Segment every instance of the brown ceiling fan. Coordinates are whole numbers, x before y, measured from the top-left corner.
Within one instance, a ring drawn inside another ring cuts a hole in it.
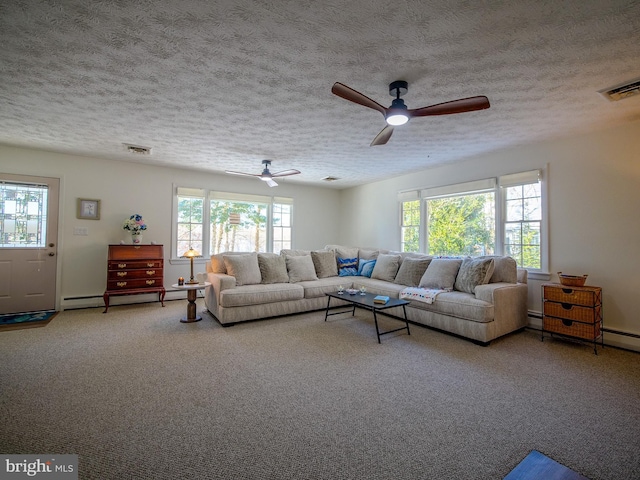
[[[491,107],[487,96],[477,96],[450,101],[416,109],[408,109],[401,97],[408,91],[408,82],[399,80],[392,82],[389,86],[389,94],[395,97],[391,106],[387,108],[359,92],[337,81],[332,88],[332,93],[350,101],[381,112],[385,118],[387,124],[372,142],[370,146],[386,144],[392,135],[394,127],[407,123],[411,118],[428,116],[453,114],[485,109]]]
[[[230,174],[244,176],[250,176],[259,178],[261,180],[266,182],[269,187],[274,187],[279,185],[273,180],[273,178],[289,176],[298,174],[302,173],[300,171],[293,169],[286,170],[274,173],[270,173],[269,167],[271,163],[271,160],[263,160],[261,163],[265,165],[262,173],[258,174],[253,174],[241,172],[231,171],[225,171],[225,173]]]

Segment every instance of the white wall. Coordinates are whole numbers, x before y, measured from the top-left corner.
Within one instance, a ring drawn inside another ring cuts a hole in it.
[[[557,282],[556,272],[589,275],[587,284],[603,287],[604,327],[640,335],[640,321],[638,297],[640,290],[640,219],[640,120],[623,126],[586,135],[504,150],[471,158],[462,163],[427,170],[340,192],[342,210],[350,212],[349,218],[342,217],[340,244],[377,246],[382,248],[399,249],[399,219],[396,196],[398,191],[459,183],[548,166],[549,242],[551,279]],[[529,281],[529,310],[541,311],[540,281]],[[640,347],[640,341],[617,335],[606,335],[607,343]]]
[[[335,242],[339,227],[335,219],[339,203],[339,192],[331,189],[295,185],[283,180],[278,188],[272,189],[261,181],[180,169],[144,165],[54,153],[37,150],[0,146],[0,173],[8,173],[54,177],[61,178],[59,238],[58,245],[59,266],[58,307],[100,306],[106,285],[107,245],[125,240],[130,243],[130,236],[121,227],[124,220],[134,213],[141,213],[148,226],[143,239],[144,243],[154,242],[164,245],[165,259],[169,260],[171,249],[172,198],[174,185],[265,195],[275,195],[294,198],[294,239],[296,248],[313,249]],[[101,199],[101,220],[81,220],[76,218],[76,198]],[[165,286],[168,290],[179,276],[188,276],[189,265],[182,260],[177,263],[165,262]],[[125,303],[157,298],[153,296],[111,297],[111,305]],[[75,227],[87,227],[89,236],[73,235]],[[194,271],[204,271],[205,258],[195,261]]]

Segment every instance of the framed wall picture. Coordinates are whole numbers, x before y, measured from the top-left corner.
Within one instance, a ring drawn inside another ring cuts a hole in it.
[[[78,198],[77,203],[77,218],[81,219],[100,220],[100,200],[92,199],[86,199]]]

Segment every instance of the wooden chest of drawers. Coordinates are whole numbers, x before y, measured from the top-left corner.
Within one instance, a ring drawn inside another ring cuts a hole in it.
[[[164,262],[162,245],[109,245],[108,255],[107,287],[103,296],[105,305],[104,313],[108,312],[110,295],[125,295],[151,293],[157,292],[162,306],[165,294],[163,271]]]
[[[579,287],[570,287],[559,284],[543,284],[542,288],[543,310],[543,319],[542,340],[545,332],[558,334],[588,340],[594,342],[594,352],[597,353],[596,343],[599,338],[603,345],[602,318],[602,289],[598,287],[587,286]]]

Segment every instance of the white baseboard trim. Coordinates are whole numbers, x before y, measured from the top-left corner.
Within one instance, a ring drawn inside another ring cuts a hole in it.
[[[104,301],[102,295],[97,296],[70,297],[61,299],[59,311],[75,309],[104,307]],[[109,306],[128,305],[132,304],[158,302],[158,293],[152,293],[148,294],[110,296],[109,302]],[[186,291],[167,290],[165,296],[165,301],[184,299],[186,301]],[[202,297],[202,293],[199,293],[198,298]]]

